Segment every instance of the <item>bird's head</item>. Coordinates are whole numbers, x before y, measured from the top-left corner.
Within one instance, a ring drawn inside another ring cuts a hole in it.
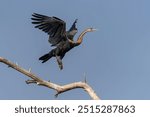
[[[87,28],[86,31],[88,32],[92,32],[97,30],[98,29],[91,28]]]
[[[76,43],[75,42],[76,46],[77,46],[81,44],[83,40],[83,36],[88,32],[92,32],[97,30],[93,28],[88,28],[84,30],[79,36]]]

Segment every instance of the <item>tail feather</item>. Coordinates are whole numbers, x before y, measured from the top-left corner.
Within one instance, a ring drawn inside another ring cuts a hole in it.
[[[41,62],[44,63],[49,60],[52,56],[49,52],[48,54],[46,54],[40,57],[39,60],[43,61]]]

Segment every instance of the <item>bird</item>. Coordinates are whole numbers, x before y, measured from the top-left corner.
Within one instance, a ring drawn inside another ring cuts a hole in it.
[[[83,31],[81,33],[77,39],[78,40],[74,41],[74,37],[77,32],[76,23],[77,23],[77,19],[74,21],[71,27],[67,32],[66,29],[66,22],[59,18],[54,16],[51,17],[49,16],[36,13],[33,13],[31,18],[32,20],[32,24],[36,25],[35,26],[35,28],[37,28],[43,31],[49,35],[49,36],[48,40],[51,45],[52,46],[56,47],[54,48],[49,52],[40,57],[39,60],[41,60],[43,64],[53,57],[55,57],[59,66],[60,70],[64,69],[63,68],[63,64],[62,60],[67,52],[71,50],[73,48],[80,45],[81,44],[83,40],[83,36],[88,32],[92,32],[97,30],[93,28],[87,28]]]

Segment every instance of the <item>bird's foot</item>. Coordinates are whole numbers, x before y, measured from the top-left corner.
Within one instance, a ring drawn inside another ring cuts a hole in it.
[[[61,71],[63,68],[63,64],[61,58],[58,56],[56,56],[56,59],[60,69]]]

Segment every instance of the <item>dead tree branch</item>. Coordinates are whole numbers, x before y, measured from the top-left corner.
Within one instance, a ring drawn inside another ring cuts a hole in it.
[[[26,82],[27,84],[36,83],[38,85],[44,86],[49,88],[52,89],[56,90],[57,92],[55,96],[57,96],[62,93],[76,88],[81,88],[85,90],[89,95],[92,99],[97,100],[101,99],[96,95],[96,94],[92,88],[85,82],[76,82],[61,86],[61,85],[56,84],[49,81],[46,81],[35,75],[36,74],[31,73],[31,69],[27,70],[26,70],[18,65],[11,62],[4,58],[0,57],[0,62],[1,62],[16,70],[19,72],[20,72],[25,75],[31,78],[33,80],[27,80]]]

